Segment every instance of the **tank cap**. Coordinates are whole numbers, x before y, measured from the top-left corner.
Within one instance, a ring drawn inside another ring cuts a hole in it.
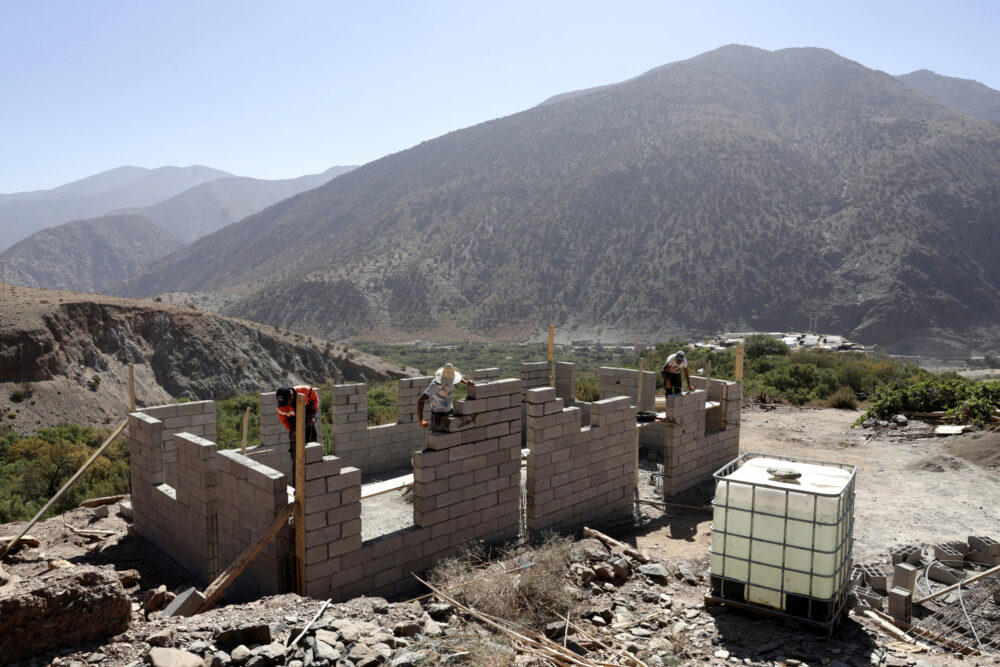
[[[801,477],[802,473],[800,471],[790,468],[781,468],[773,467],[771,468],[767,468],[767,472],[771,475],[772,480],[783,481],[791,481],[796,480]]]

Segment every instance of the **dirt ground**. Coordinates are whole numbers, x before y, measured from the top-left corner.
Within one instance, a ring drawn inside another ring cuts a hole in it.
[[[830,409],[815,410],[786,407],[769,410],[744,409],[741,426],[741,453],[754,452],[833,461],[857,466],[854,538],[854,558],[856,562],[882,561],[893,548],[910,544],[926,546],[954,540],[964,540],[970,535],[1000,536],[1000,445],[1000,432],[976,431],[959,436],[935,437],[930,427],[917,421],[899,430],[875,431],[851,428],[859,412]],[[711,515],[686,513],[664,514],[636,536],[639,545],[665,556],[707,563],[710,538]],[[708,485],[680,502],[708,504],[713,489]]]

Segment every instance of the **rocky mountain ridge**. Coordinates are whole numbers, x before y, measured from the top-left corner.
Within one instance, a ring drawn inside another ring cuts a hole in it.
[[[0,409],[6,425],[22,433],[64,422],[98,425],[121,419],[128,411],[128,364],[133,363],[138,404],[154,405],[182,398],[196,400],[224,398],[248,391],[264,391],[289,382],[366,381],[416,374],[416,370],[391,365],[373,356],[290,331],[162,303],[6,286],[0,297]]]

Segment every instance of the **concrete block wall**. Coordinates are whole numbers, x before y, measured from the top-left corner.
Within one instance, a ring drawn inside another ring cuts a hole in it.
[[[575,389],[576,379],[575,364],[567,362],[555,362],[555,382],[556,396],[571,405],[575,400]]]
[[[363,384],[349,384],[335,385],[332,409],[334,452],[345,464],[362,469],[366,472],[376,472],[408,465],[413,452],[424,446],[425,434],[417,419],[417,401],[432,379],[432,377],[402,378],[398,383],[397,418],[396,423],[371,427],[367,427],[367,386]]]
[[[739,450],[741,387],[739,383],[721,380],[706,382],[704,378],[692,377],[692,385],[706,387],[690,392],[669,396],[666,402],[666,423],[645,424],[640,431],[640,445],[660,447],[664,454],[664,498],[710,479],[715,471],[738,456]],[[706,411],[706,402],[709,395],[716,395],[719,405]]]
[[[260,393],[259,413],[260,425],[260,446],[265,447],[274,447],[279,449],[283,446],[287,451],[288,447],[287,430],[278,418],[275,392]]]
[[[216,490],[215,444],[201,437],[185,433],[174,433],[172,438],[177,487],[164,483],[164,444],[165,422],[149,415],[147,409],[143,412],[132,413],[129,418],[130,453],[133,500],[133,530],[156,545],[203,583],[212,581],[219,572],[218,549],[218,524]]]
[[[639,370],[605,367],[600,367],[599,372],[599,395],[601,400],[618,396],[628,396],[632,405],[636,406],[638,394]],[[643,383],[642,392],[642,405],[635,408],[637,410],[655,410],[656,373],[649,371],[643,371],[642,378]]]
[[[289,498],[286,475],[255,460],[240,454],[238,450],[220,450],[216,458],[219,560],[223,567],[232,562],[249,546],[257,541],[265,532],[279,512],[295,498]],[[254,599],[287,591],[293,588],[291,573],[293,552],[291,548],[293,537],[291,528],[286,524],[230,587],[227,596],[236,599]]]
[[[563,399],[557,397],[555,388],[538,388],[527,391],[527,443],[529,450],[527,465],[527,526],[533,536],[544,530],[574,530],[585,525],[605,525],[629,519],[632,515],[635,471],[635,420],[629,397],[621,396],[591,403],[591,426],[581,428],[578,407],[565,408]]]
[[[217,440],[215,405],[214,401],[200,401],[142,408],[136,410],[163,422],[163,453],[164,481],[172,486],[176,486],[176,475],[173,437],[176,433],[185,432],[202,437],[213,442]]]
[[[501,379],[501,368],[488,368],[486,369],[475,369],[471,378],[475,381],[495,381]]]
[[[499,540],[516,537],[519,529],[520,411],[521,381],[513,380],[476,384],[467,399],[455,401],[456,416],[445,424],[446,432],[434,434],[424,431],[427,446],[414,454],[414,526],[362,543],[360,536],[360,470],[340,467],[337,457],[324,457],[318,462],[307,457],[307,485],[322,486],[314,480],[324,479],[327,492],[317,497],[307,492],[307,592],[311,596],[344,599],[361,594],[393,596],[413,589],[416,583],[409,573],[422,572],[464,544],[474,540]],[[311,471],[317,465],[324,467],[318,475]]]

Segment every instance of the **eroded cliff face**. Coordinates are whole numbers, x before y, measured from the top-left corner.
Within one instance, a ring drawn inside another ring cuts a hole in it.
[[[3,422],[21,432],[62,421],[104,424],[112,414],[124,416],[128,403],[128,365],[133,363],[138,403],[149,405],[184,397],[192,399],[224,398],[245,391],[267,390],[286,383],[359,382],[405,376],[410,370],[389,364],[377,358],[318,339],[243,320],[238,320],[160,303],[8,286],[0,299],[0,406]]]

